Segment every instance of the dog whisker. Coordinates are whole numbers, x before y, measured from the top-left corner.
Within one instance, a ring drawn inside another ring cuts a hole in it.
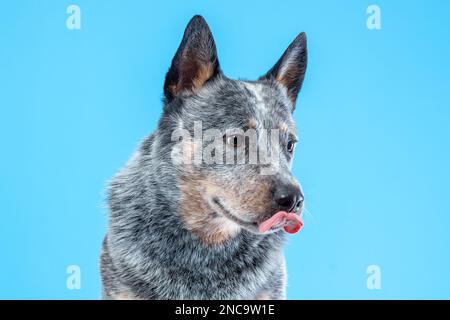
[[[313,215],[310,210],[309,211],[306,207],[303,209],[303,213],[306,214],[304,215],[311,219],[311,221],[314,225],[316,223],[315,220],[314,216]]]

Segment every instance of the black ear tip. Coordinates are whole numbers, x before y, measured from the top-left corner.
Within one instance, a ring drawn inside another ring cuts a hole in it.
[[[193,28],[197,28],[208,27],[207,23],[203,16],[199,15],[194,15],[191,19],[188,24],[189,27]]]
[[[307,36],[305,32],[301,32],[296,38],[294,41],[294,43],[297,43],[295,44],[306,46],[307,40]]]
[[[194,15],[191,19],[191,21],[197,21],[206,22],[203,16],[196,14],[198,15]]]

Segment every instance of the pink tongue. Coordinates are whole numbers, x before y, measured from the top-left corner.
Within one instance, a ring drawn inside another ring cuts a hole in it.
[[[259,230],[262,234],[272,229],[270,228],[283,226],[286,232],[292,234],[296,233],[300,230],[303,225],[303,223],[300,218],[298,214],[290,213],[284,211],[280,211],[270,218],[264,221],[259,224]]]

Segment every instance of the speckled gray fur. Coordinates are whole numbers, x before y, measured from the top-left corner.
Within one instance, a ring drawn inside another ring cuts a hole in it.
[[[224,76],[219,67],[214,41],[207,25],[202,17],[195,16],[189,24],[166,79],[164,108],[156,131],[143,140],[137,151],[125,166],[111,181],[108,191],[109,227],[104,240],[101,256],[101,269],[104,299],[253,299],[264,295],[274,299],[285,299],[286,273],[282,249],[284,234],[280,231],[268,234],[258,234],[242,228],[235,236],[218,245],[206,245],[194,234],[187,229],[179,214],[181,191],[179,187],[179,177],[185,173],[183,167],[172,164],[171,153],[174,143],[171,139],[172,132],[181,126],[192,131],[194,121],[202,121],[204,130],[211,128],[222,130],[229,128],[245,128],[249,119],[255,119],[259,128],[276,128],[281,121],[288,126],[290,132],[295,132],[295,125],[292,115],[297,94],[300,89],[306,68],[306,38],[303,33],[298,36],[275,66],[267,74],[256,81],[231,80]],[[198,165],[194,171],[207,174],[212,173],[223,182],[224,189],[229,184],[239,184],[241,177],[250,176],[256,184],[265,179],[286,179],[295,181],[290,172],[291,161],[290,156],[279,149],[280,155],[280,169],[276,177],[258,175],[259,166]],[[170,83],[180,81],[181,74],[177,74],[183,50],[190,47],[200,58],[200,62],[209,61],[213,67],[211,76],[198,91],[181,90],[177,95],[171,91]],[[283,83],[277,80],[277,75],[288,72],[288,79]]]

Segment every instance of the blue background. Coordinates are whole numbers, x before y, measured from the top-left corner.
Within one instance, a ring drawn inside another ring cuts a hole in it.
[[[230,77],[254,79],[270,68],[300,31],[307,31],[309,44],[309,66],[295,114],[301,138],[296,154],[294,170],[306,193],[305,227],[298,235],[291,237],[286,249],[289,275],[288,298],[450,298],[450,212],[449,193],[450,83],[449,2],[439,1],[199,1],[114,1],[110,0],[44,1],[2,1],[0,13],[0,248],[0,298],[41,298],[96,299],[100,297],[98,254],[106,226],[104,191],[107,181],[126,161],[142,138],[154,129],[161,110],[163,78],[182,36],[185,25],[194,14],[204,14],[214,34],[223,71]],[[382,30],[368,30],[366,26],[366,7],[374,3],[381,7]],[[68,30],[66,8],[72,3],[81,6],[82,30]],[[81,266],[81,290],[67,290],[66,267],[73,264]],[[382,290],[368,290],[366,268],[373,264],[381,266]]]

